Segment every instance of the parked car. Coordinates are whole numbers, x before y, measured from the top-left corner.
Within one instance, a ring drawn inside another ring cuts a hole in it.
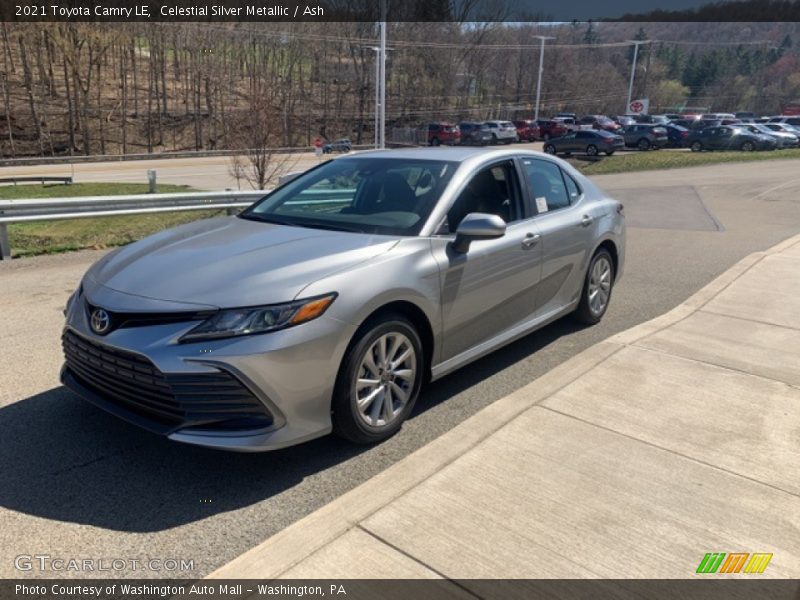
[[[739,119],[743,121],[747,120],[754,121],[757,116],[755,113],[748,111],[742,111],[734,113],[735,118]]]
[[[774,123],[781,123],[788,124],[794,126],[800,126],[800,116],[779,116],[770,118],[769,122]]]
[[[350,140],[345,138],[324,144],[322,148],[323,153],[327,154],[335,152],[344,153],[349,153],[352,149],[352,144]]]
[[[491,131],[487,125],[483,123],[473,122],[462,122],[458,124],[461,135],[461,145],[477,145],[484,146],[492,143],[492,135]]]
[[[577,119],[573,117],[560,117],[556,116],[552,120],[563,125],[567,131],[578,131],[581,127]]]
[[[492,143],[495,144],[502,143],[509,144],[518,141],[517,129],[511,121],[491,120],[493,121],[486,121],[485,124],[489,129],[492,136]]]
[[[546,153],[554,155],[561,154],[570,155],[574,153],[583,153],[593,157],[603,153],[610,156],[616,151],[624,148],[624,141],[622,136],[599,130],[581,130],[572,132],[558,138],[554,138],[544,144],[544,149]]]
[[[394,435],[411,412],[423,386],[569,313],[582,323],[593,324],[602,320],[623,270],[625,255],[625,219],[622,206],[566,162],[533,151],[449,148],[376,151],[329,161],[278,187],[237,216],[195,221],[113,250],[91,267],[67,302],[62,340],[65,360],[60,379],[68,388],[104,410],[172,440],[225,450],[262,451],[285,447],[333,432],[356,443],[375,443]],[[320,212],[317,196],[327,197],[334,182],[357,182],[337,189],[337,206]]]
[[[686,117],[683,114],[671,113],[670,114],[666,114],[664,115],[669,121],[673,121],[683,119]]]
[[[701,114],[701,119],[706,120],[721,120],[719,121],[728,120],[736,120],[737,118],[735,114],[729,113],[707,113],[702,115]]]
[[[688,129],[679,125],[672,123],[665,126],[668,138],[668,147],[679,148],[686,147],[690,133]]]
[[[646,124],[658,124],[663,125],[667,124],[670,120],[664,115],[635,115],[634,118],[637,123]]]
[[[556,113],[555,118],[561,118],[572,119],[573,121],[577,121],[577,115],[576,113],[566,112],[560,112]]]
[[[793,126],[786,123],[765,123],[763,125],[772,131],[777,132],[783,132],[791,134],[800,136],[800,126]]]
[[[582,127],[589,127],[596,130],[602,130],[612,132],[617,132],[621,130],[621,126],[605,115],[586,115],[579,120],[579,125]]]
[[[775,140],[765,135],[757,134],[747,131],[741,127],[729,126],[717,126],[695,131],[690,134],[688,141],[689,147],[695,152],[706,150],[739,150],[743,151],[766,150],[776,149],[777,144]]]
[[[766,135],[775,139],[777,149],[796,148],[800,143],[800,139],[797,134],[779,129],[773,129],[763,124],[745,123],[740,126],[752,133]]]
[[[636,120],[632,116],[628,115],[621,115],[617,116],[614,119],[622,128],[632,125],[636,123]]]
[[[541,138],[545,141],[565,135],[570,131],[566,125],[561,121],[546,119],[541,119],[537,121]]]
[[[661,125],[643,124],[635,124],[623,129],[621,134],[623,138],[625,146],[638,148],[639,150],[646,151],[652,149],[657,149],[665,147],[668,143],[668,138],[667,129]]]
[[[519,120],[515,121],[512,121],[517,130],[517,134],[519,141],[523,141],[532,142],[540,138],[540,133],[539,128],[535,121],[531,120]]]
[[[461,140],[461,133],[458,127],[451,123],[441,122],[439,123],[431,123],[427,125],[427,142],[429,146],[450,145],[458,145]]]

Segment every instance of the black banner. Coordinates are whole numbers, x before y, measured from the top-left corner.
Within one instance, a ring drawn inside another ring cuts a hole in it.
[[[800,0],[724,0],[713,2],[706,0],[566,0],[557,3],[550,0],[385,0],[385,14],[380,0],[37,0],[4,0],[0,9],[0,18],[5,21],[146,22],[258,22],[371,22],[382,20],[405,22],[474,22],[478,21],[517,22],[627,21],[704,21],[709,22],[740,21],[757,22],[800,21]]]
[[[719,576],[706,580],[471,580],[271,580],[85,580],[0,580],[0,600],[218,600],[287,600],[301,598],[335,598],[353,600],[441,600],[471,598],[491,600],[536,600],[540,599],[565,600],[759,600],[800,600],[800,580],[726,579]]]

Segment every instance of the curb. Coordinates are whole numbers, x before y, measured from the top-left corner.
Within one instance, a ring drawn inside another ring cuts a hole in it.
[[[372,478],[266,540],[210,574],[207,578],[234,579],[251,577],[274,579],[439,471],[523,413],[576,380],[623,348],[678,322],[694,313],[765,258],[800,244],[800,235],[796,235],[765,251],[748,255],[671,311],[613,336],[581,352],[532,382],[483,409],[440,437],[419,449]]]

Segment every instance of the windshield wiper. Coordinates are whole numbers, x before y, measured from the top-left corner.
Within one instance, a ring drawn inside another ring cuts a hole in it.
[[[363,229],[331,223],[315,221],[311,222],[293,223],[293,225],[300,227],[319,229],[348,232],[360,233],[364,233]]]

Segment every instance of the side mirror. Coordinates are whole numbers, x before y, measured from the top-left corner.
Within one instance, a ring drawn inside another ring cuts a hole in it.
[[[504,236],[506,231],[506,223],[502,218],[496,215],[481,213],[471,213],[466,215],[459,225],[456,232],[456,237],[451,245],[454,251],[461,253],[466,253],[469,249],[471,242],[475,240],[490,239],[498,238]]]

